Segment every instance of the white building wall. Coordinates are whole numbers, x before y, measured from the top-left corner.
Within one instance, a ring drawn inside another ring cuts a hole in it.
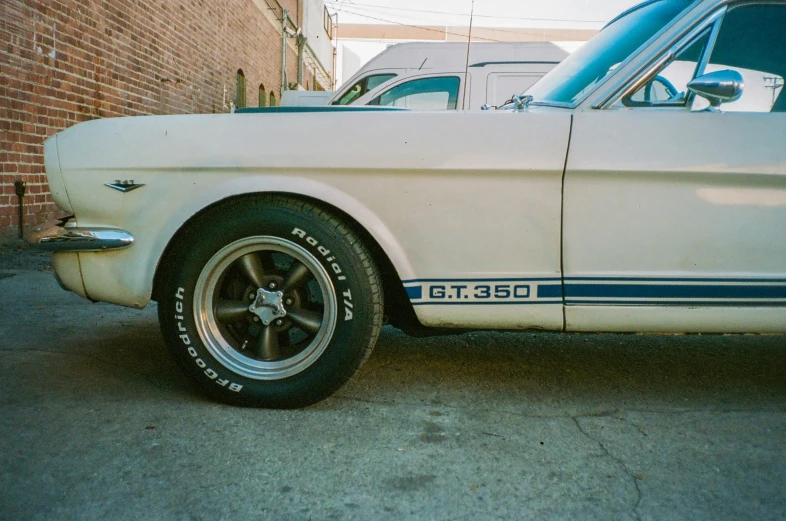
[[[329,75],[333,77],[333,68],[334,62],[333,49],[333,44],[331,40],[331,35],[326,31],[325,24],[325,5],[323,0],[303,0],[303,34],[307,39],[308,46],[313,50],[316,57]]]
[[[337,72],[336,77],[337,82],[336,85],[337,90],[343,84],[345,80],[351,78],[362,66],[388,47],[374,42],[352,42],[356,45],[347,45],[351,42],[341,42],[338,48]]]

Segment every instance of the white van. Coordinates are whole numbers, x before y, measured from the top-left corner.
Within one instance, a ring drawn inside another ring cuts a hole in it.
[[[393,45],[368,62],[336,92],[287,91],[282,98],[282,105],[371,105],[399,107],[422,110],[479,109],[485,104],[497,106],[526,90],[563,60],[569,53],[553,43],[471,43],[468,60],[468,43],[456,42],[417,42]],[[465,71],[470,79],[465,82]]]

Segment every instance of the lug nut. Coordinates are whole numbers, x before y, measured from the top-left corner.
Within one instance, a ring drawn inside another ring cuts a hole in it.
[[[270,282],[268,286],[271,289],[275,289],[276,285],[276,283],[274,282]]]
[[[254,298],[255,300],[256,295],[252,293],[252,294],[249,295],[249,298],[253,300]]]
[[[280,319],[279,319],[274,323],[278,326],[281,326],[283,323],[284,322]]]
[[[255,322],[259,322],[260,318],[259,320],[259,317],[255,316],[254,318],[253,316],[253,321]]]
[[[293,300],[292,298],[288,298],[285,300],[285,304],[287,305],[291,305],[293,304]]]

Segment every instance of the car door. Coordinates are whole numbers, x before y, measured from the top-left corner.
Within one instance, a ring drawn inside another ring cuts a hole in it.
[[[653,70],[610,107],[575,112],[570,151],[564,179],[563,259],[567,330],[704,332],[779,331],[786,329],[786,94],[783,88],[786,66],[786,5],[782,2],[736,3],[695,28],[673,50],[673,59],[655,60]],[[742,73],[746,87],[740,100],[713,109],[687,89],[688,81],[705,73],[730,69]]]

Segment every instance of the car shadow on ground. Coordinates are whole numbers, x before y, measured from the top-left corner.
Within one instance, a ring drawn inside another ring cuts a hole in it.
[[[382,335],[376,351],[359,380],[369,379],[378,387],[418,386],[420,382],[438,384],[442,391],[466,390],[488,397],[521,396],[551,399],[569,399],[575,397],[609,403],[634,400],[653,403],[683,401],[727,404],[749,400],[782,400],[786,393],[786,336],[730,335],[678,335],[520,333],[480,332],[442,338],[412,339],[388,327]]]
[[[373,359],[359,381],[367,378],[385,395],[385,387],[400,392],[410,386],[437,385],[442,396],[471,393],[484,402],[518,403],[527,402],[562,404],[569,401],[597,404],[598,408],[671,406],[690,407],[716,407],[782,405],[786,392],[786,337],[743,335],[688,335],[678,336],[656,335],[521,333],[500,333],[480,332],[442,339],[410,339],[394,330],[386,330]]]
[[[316,407],[331,409],[349,400],[388,403],[458,402],[468,398],[487,404],[537,404],[556,406],[569,403],[593,404],[599,410],[632,407],[657,407],[782,408],[786,394],[786,336],[723,335],[649,336],[641,335],[478,332],[452,336],[417,339],[386,326],[372,356],[350,382],[332,398]],[[85,340],[71,346],[66,343],[51,351],[55,356],[39,390],[56,380],[58,393],[70,390],[80,395],[85,385],[122,400],[124,396],[133,400],[146,390],[166,399],[203,401],[168,355],[156,323],[144,321],[128,327],[100,326]],[[42,378],[34,363],[24,378],[35,380]]]

